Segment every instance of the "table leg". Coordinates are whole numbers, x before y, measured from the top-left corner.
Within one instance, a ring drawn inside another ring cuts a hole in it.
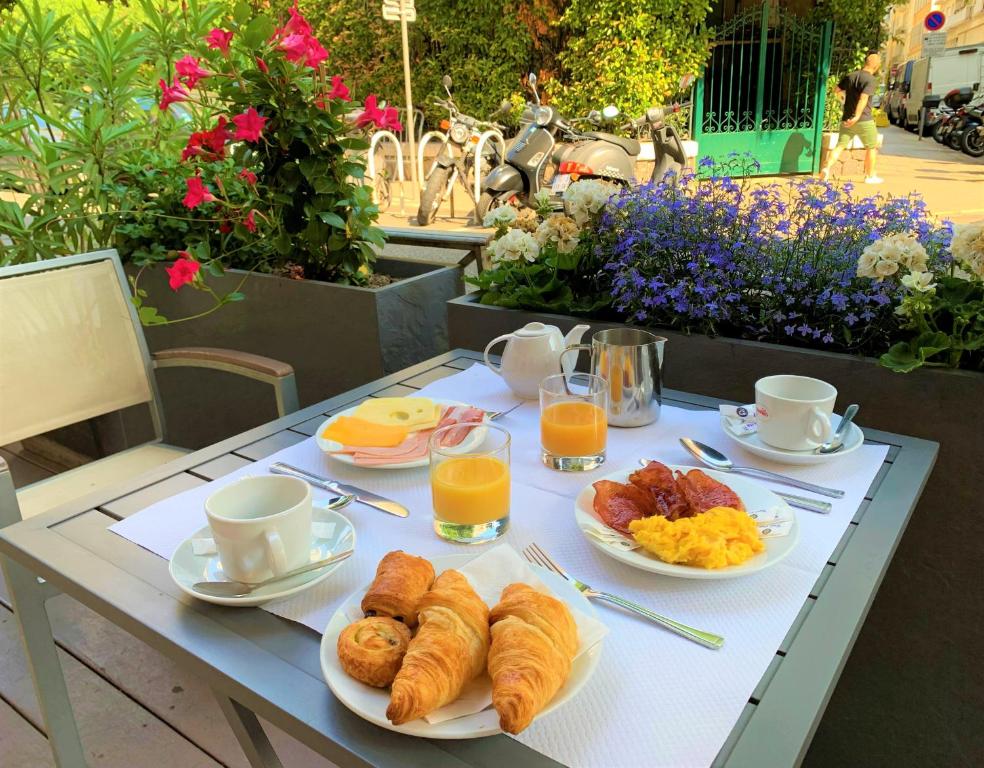
[[[0,556],[0,562],[10,594],[14,613],[20,626],[26,657],[32,676],[49,743],[58,768],[83,768],[87,765],[57,652],[44,602],[49,591],[30,571],[10,559]]]
[[[244,706],[213,689],[214,694],[251,767],[252,768],[284,768],[255,714]]]

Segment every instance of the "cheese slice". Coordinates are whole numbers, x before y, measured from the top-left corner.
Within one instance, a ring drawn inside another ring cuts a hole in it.
[[[413,398],[370,398],[359,405],[353,415],[360,419],[382,425],[391,426],[401,426],[412,431],[434,428],[441,417],[442,408],[428,398],[411,397]]]
[[[407,427],[389,425],[385,425],[362,419],[348,416],[340,416],[322,432],[322,437],[342,444],[346,446],[361,447],[393,447],[401,444],[407,437],[410,431]]]

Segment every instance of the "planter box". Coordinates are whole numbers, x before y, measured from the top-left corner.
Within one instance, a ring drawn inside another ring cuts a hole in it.
[[[251,274],[242,288],[247,300],[227,305],[204,319],[144,329],[151,351],[180,346],[228,347],[271,357],[290,363],[295,369],[300,402],[303,407],[448,350],[446,301],[464,292],[461,269],[420,261],[382,259],[377,261],[377,271],[400,279],[387,287],[371,289],[309,280],[296,281],[264,274]],[[202,447],[276,417],[272,392],[264,385],[206,369],[166,369],[158,372],[170,442],[190,448]],[[162,268],[146,273],[140,282],[163,315],[170,318],[188,316],[209,306],[206,295],[188,288],[172,293]],[[245,273],[234,269],[221,278],[208,278],[218,294],[233,290]],[[129,436],[138,428],[127,420],[126,431]]]

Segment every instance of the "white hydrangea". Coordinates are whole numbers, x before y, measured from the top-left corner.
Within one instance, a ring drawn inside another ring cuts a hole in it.
[[[968,224],[955,226],[950,248],[951,253],[955,259],[965,267],[978,279],[984,280],[984,220]]]
[[[898,272],[900,267],[904,267],[913,272],[926,272],[928,263],[928,253],[914,236],[896,233],[882,238],[866,247],[859,258],[857,269],[858,276],[872,278],[879,281]]]
[[[493,209],[486,214],[483,220],[484,227],[507,227],[513,223],[517,217],[517,211],[512,205],[505,205]]]
[[[936,285],[933,281],[933,273],[922,271],[913,271],[901,278],[901,283],[913,292],[926,293],[934,292]]]
[[[573,183],[565,190],[563,197],[567,211],[574,220],[578,226],[584,226],[608,201],[612,196],[618,193],[620,188],[614,184],[596,179],[585,179]]]
[[[546,208],[550,206],[552,194],[550,190],[545,188],[537,191],[533,196],[534,207],[538,208]]]
[[[578,244],[580,229],[571,217],[557,213],[550,216],[537,227],[534,236],[541,248],[552,242],[556,244],[557,252],[563,254],[572,252]]]
[[[534,262],[539,254],[540,247],[536,239],[529,233],[519,229],[511,229],[502,236],[492,242],[488,247],[494,261],[515,261],[523,259],[529,262]]]

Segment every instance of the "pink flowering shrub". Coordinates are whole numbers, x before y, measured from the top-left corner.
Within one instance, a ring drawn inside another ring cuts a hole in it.
[[[162,249],[158,242],[142,250],[144,264],[167,260],[170,287],[177,291],[186,285],[209,293],[217,306],[244,298],[238,290],[221,297],[207,286],[207,274],[220,275],[227,266],[270,271],[287,268],[295,275],[352,283],[365,283],[384,235],[374,224],[378,214],[369,188],[361,184],[365,168],[363,153],[368,147],[365,132],[374,127],[401,130],[397,110],[368,95],[363,106],[353,102],[348,85],[332,68],[330,56],[295,5],[278,24],[264,15],[225,20],[201,39],[199,47],[176,60],[173,72],[160,73],[158,106],[165,120],[178,118],[170,113],[176,103],[193,115],[186,143],[180,154],[176,196],[157,195],[165,219],[182,221],[183,241]],[[135,300],[146,323],[168,322],[147,304],[146,292],[134,286]],[[147,208],[141,225],[122,226],[122,234],[152,239],[155,232],[147,230]]]

